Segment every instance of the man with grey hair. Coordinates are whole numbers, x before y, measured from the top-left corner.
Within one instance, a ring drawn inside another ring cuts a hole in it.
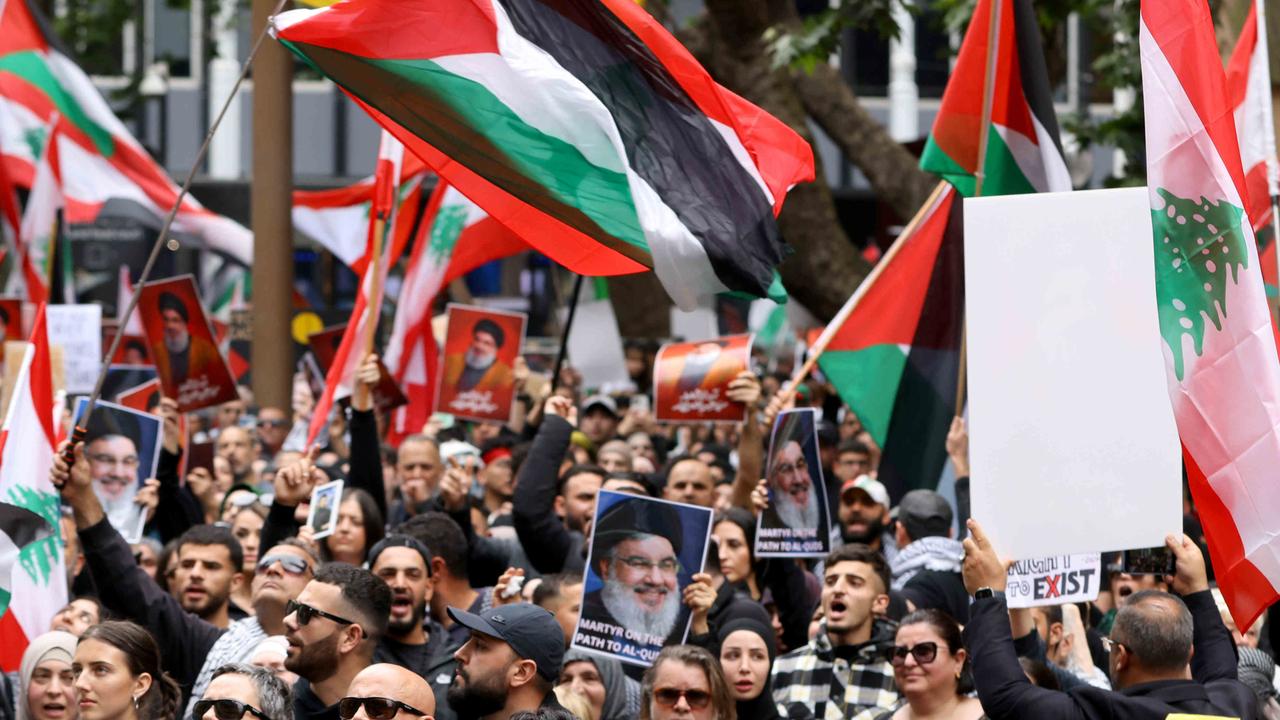
[[[234,663],[221,666],[214,671],[213,676],[201,699],[194,704],[193,720],[292,720],[292,701],[290,689],[268,669],[245,664]],[[244,718],[247,713],[253,717]]]
[[[1013,647],[1004,590],[1008,572],[978,522],[969,520],[970,537],[965,540],[964,582],[974,601],[964,635],[982,708],[992,720],[1007,718],[1161,720],[1172,715],[1207,715],[1247,719],[1260,717],[1253,692],[1236,678],[1237,664],[1234,644],[1219,615],[1208,586],[1203,557],[1195,544],[1186,537],[1168,536],[1166,544],[1176,557],[1176,573],[1171,587],[1177,595],[1149,589],[1133,595],[1119,612],[1109,639],[1109,668],[1115,692],[1089,686],[1075,688],[1066,693],[1035,687],[1023,672]]]

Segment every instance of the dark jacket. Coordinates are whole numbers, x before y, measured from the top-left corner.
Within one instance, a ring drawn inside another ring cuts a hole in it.
[[[323,702],[312,690],[309,682],[304,678],[300,678],[293,687],[293,720],[339,720],[338,705],[325,706]]]
[[[1004,595],[974,601],[969,622],[964,631],[965,643],[970,655],[975,683],[985,713],[993,720],[1005,718],[1036,718],[1040,720],[1114,719],[1119,720],[1163,720],[1171,714],[1195,714],[1232,717],[1249,720],[1260,717],[1253,693],[1236,679],[1237,663],[1234,644],[1220,617],[1209,590],[1183,597],[1192,615],[1194,627],[1192,669],[1193,680],[1165,680],[1134,685],[1117,692],[1086,686],[1064,693],[1032,686],[1019,665],[1012,641]]]
[[[566,420],[558,416],[548,415],[544,419],[518,474],[513,499],[513,525],[531,563],[542,574],[583,571],[585,567],[584,546],[585,541],[582,533],[569,530],[554,510],[559,468],[569,444],[573,428]]]
[[[428,681],[436,698],[435,720],[456,720],[457,716],[448,705],[446,695],[448,689],[452,682],[456,664],[453,654],[460,646],[450,642],[449,634],[437,621],[430,620],[427,627],[428,639],[424,646],[410,646],[396,642],[384,636],[376,648],[373,661],[397,664],[410,670]]]

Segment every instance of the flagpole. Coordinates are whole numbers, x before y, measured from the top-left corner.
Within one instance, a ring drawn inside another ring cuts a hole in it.
[[[994,98],[994,90],[998,61],[999,30],[1002,11],[1002,0],[992,0],[988,31],[981,124],[979,130],[979,143],[975,181],[974,197],[981,197],[985,180],[985,172]],[[955,400],[955,415],[962,416],[967,388],[967,309],[962,308],[961,331]]]
[[[211,141],[243,84],[268,34],[269,23],[261,33],[247,57],[235,82],[210,126],[193,160],[189,171],[151,249],[128,304],[118,318],[122,328],[127,324],[137,306],[142,291],[155,266],[162,248],[168,247],[172,252],[180,248],[177,240],[168,236],[172,225],[208,152]],[[100,398],[109,367],[109,359],[115,356],[124,337],[124,332],[117,332],[105,355],[92,393],[89,397],[79,423],[74,428],[63,456],[68,465],[75,463],[74,447],[86,437],[89,418]],[[288,0],[278,0],[272,14],[280,14]]]
[[[556,386],[567,354],[569,336],[574,320],[579,297],[586,277],[581,274],[576,274],[568,314],[563,328],[559,350],[551,380],[553,390]]]
[[[807,377],[816,365],[818,357],[823,353],[834,336],[836,331],[849,317],[885,269],[905,245],[908,238],[914,234],[920,224],[937,204],[949,184],[945,181],[941,181],[936,186],[887,251],[858,286],[850,297],[828,324],[826,329],[809,349],[809,356],[803,365],[792,377],[780,392],[784,399],[790,396]]]
[[[370,287],[368,292],[366,309],[368,313],[364,329],[362,346],[364,351],[361,361],[372,352],[381,308],[381,268],[383,249],[383,236],[386,225],[385,211],[379,211],[374,222],[373,233],[374,232],[371,263],[366,271],[374,273],[370,278]]]

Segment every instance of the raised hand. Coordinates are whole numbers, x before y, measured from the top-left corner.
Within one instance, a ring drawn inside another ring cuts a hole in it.
[[[576,428],[578,424],[578,412],[576,407],[570,399],[557,395],[551,395],[547,400],[544,406],[544,414],[549,415],[555,415],[563,418],[572,426]]]
[[[987,587],[1002,593],[1006,588],[1009,563],[1001,560],[979,523],[973,519],[969,519],[967,525],[970,535],[963,542],[965,553],[963,565],[963,576],[966,589],[971,596],[979,589]]]

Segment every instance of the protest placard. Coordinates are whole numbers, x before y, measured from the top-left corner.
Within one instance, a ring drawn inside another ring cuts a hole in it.
[[[509,419],[516,389],[514,365],[523,345],[526,320],[525,314],[450,304],[448,308],[448,326],[434,408],[464,419],[505,421]]]
[[[84,456],[88,460],[93,488],[111,525],[127,537],[135,534],[141,511],[134,498],[146,479],[155,477],[161,446],[161,420],[156,416],[109,402],[99,401],[88,421],[84,445]],[[88,399],[80,398],[75,407],[72,426],[81,426]]]
[[[964,203],[970,446],[972,486],[972,516],[982,523],[1003,557],[1020,559],[1158,545],[1182,527],[1180,447],[1169,398],[1157,315],[1151,222],[1146,188],[968,199]]]
[[[100,325],[101,321],[101,307],[97,305],[49,305],[46,309],[47,334],[50,345],[62,347],[67,392],[71,394],[87,394],[93,391],[101,366],[102,353]]]
[[[660,422],[712,421],[719,422],[740,422],[743,418],[745,407],[727,398],[728,384],[741,372],[749,368],[753,335],[739,335],[707,340],[663,345],[656,356],[654,369],[655,417]]]
[[[317,486],[313,491],[309,507],[307,524],[313,531],[313,539],[319,540],[332,535],[336,528],[344,482],[340,479]]]
[[[117,395],[117,402],[121,405],[136,410],[157,414],[161,396],[161,387],[159,379],[153,377],[152,379],[142,383],[135,387],[124,390]]]
[[[771,435],[766,471],[769,505],[758,517],[754,551],[757,557],[823,557],[830,552],[830,521],[817,434],[818,412],[810,407],[781,412],[775,420]]]
[[[120,402],[119,398],[120,394],[153,379],[157,379],[157,369],[152,365],[137,365],[113,364],[108,366],[102,388],[101,397],[110,401]]]
[[[1012,608],[1026,608],[1040,606],[1093,601],[1098,597],[1102,579],[1101,556],[1098,552],[1073,555],[1063,555],[1021,560],[1013,563],[1008,572],[1006,595],[1008,606]]]
[[[317,398],[323,391],[326,377],[331,367],[347,327],[345,323],[340,325],[332,326],[313,334],[308,338],[309,354],[304,356],[303,363],[310,362],[314,363],[316,375],[312,378],[318,380],[313,392]],[[380,374],[379,381],[373,392],[374,403],[377,408],[386,411],[405,404],[409,401],[380,357],[378,363]]]
[[[176,398],[181,412],[188,412],[234,400],[239,397],[230,371],[218,345],[212,326],[201,302],[192,276],[186,275],[145,284],[137,307],[166,397]]]
[[[22,301],[18,298],[0,298],[0,342],[8,340],[21,340],[25,339],[22,308]]]
[[[703,566],[710,535],[711,509],[640,496],[601,490],[598,497],[589,546],[591,550],[584,582],[580,616],[573,635],[572,647],[615,658],[629,664],[649,666],[665,644],[683,644],[688,631],[690,611],[683,601],[683,592]]]
[[[139,365],[153,365],[145,335],[126,334],[118,347],[110,362],[114,364]],[[104,321],[102,332],[102,345],[103,349],[109,349],[118,331],[114,321]]]

